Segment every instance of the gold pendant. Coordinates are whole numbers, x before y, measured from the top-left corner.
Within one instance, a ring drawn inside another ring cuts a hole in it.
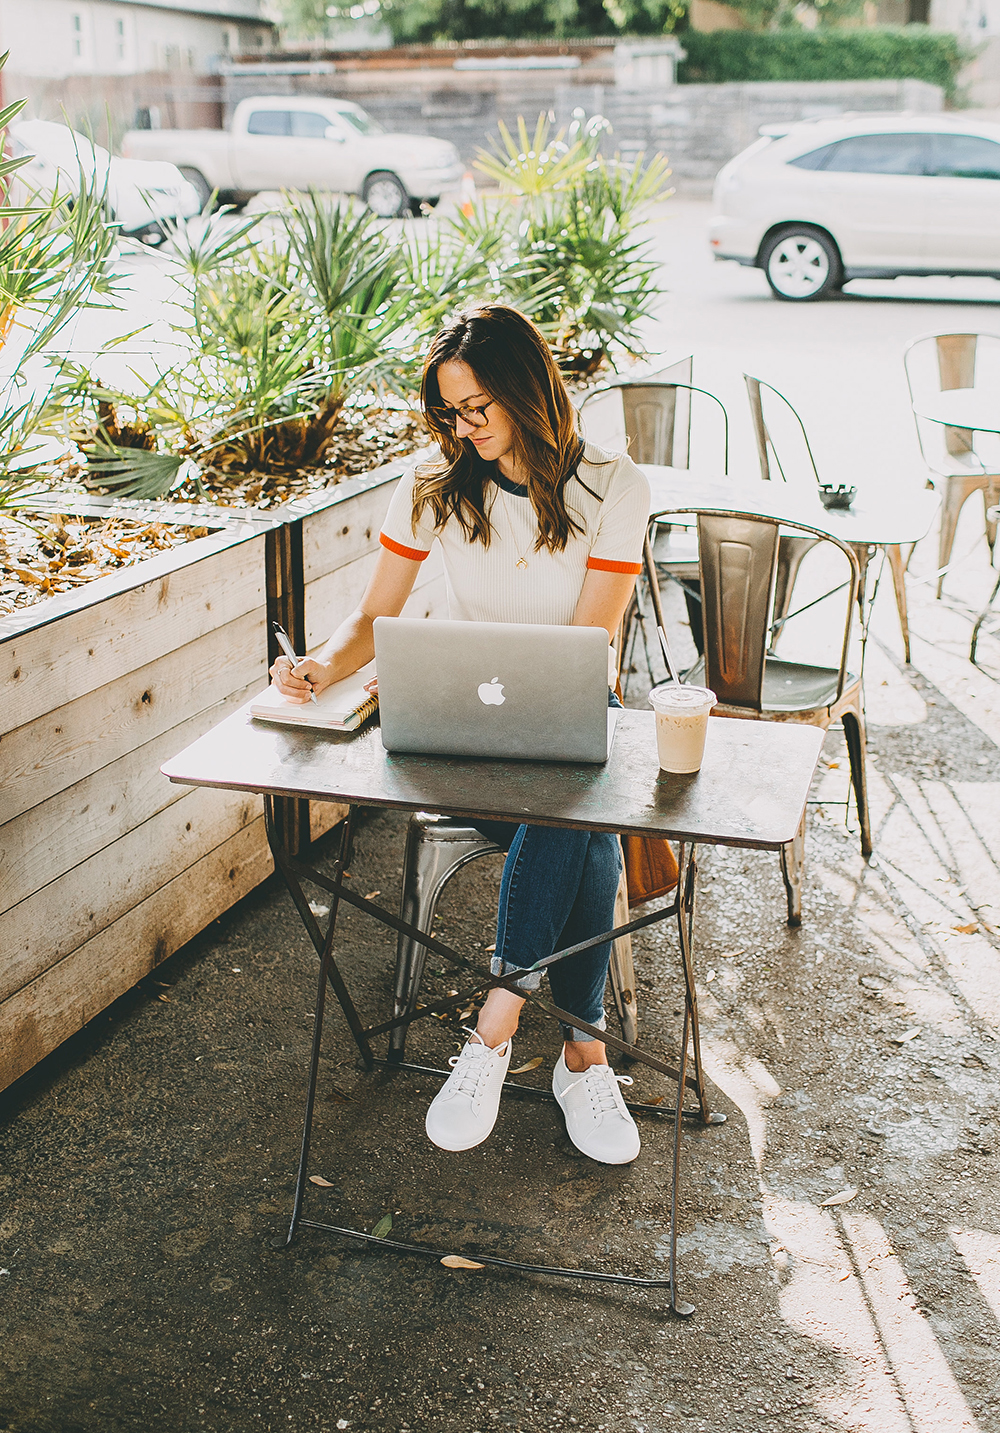
[[[522,557],[517,561],[516,565],[516,569],[520,570],[527,568],[528,564],[526,559]]]

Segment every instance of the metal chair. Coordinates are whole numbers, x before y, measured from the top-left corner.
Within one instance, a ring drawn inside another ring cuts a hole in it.
[[[696,394],[710,399],[720,411],[722,423],[722,473],[728,473],[729,423],[727,410],[716,394],[692,384],[693,360],[690,356],[650,377],[639,380],[620,380],[593,391],[581,405],[581,414],[591,401],[600,402],[611,392],[620,395],[624,431],[629,454],[637,463],[688,469],[690,463],[692,403]],[[644,551],[644,573],[657,622],[663,624],[658,577],[676,581],[684,592],[690,626],[697,651],[701,652],[701,611],[697,543],[693,528],[688,523],[668,523],[654,519]],[[630,602],[625,629],[626,641],[642,609],[637,593]]]
[[[446,884],[457,871],[476,858],[501,851],[499,847],[466,821],[419,811],[410,818],[405,845],[400,917],[421,931],[430,933],[439,898]],[[634,1044],[637,1036],[637,999],[630,937],[626,935],[613,942],[610,971],[612,993],[624,1040]],[[402,934],[398,935],[394,993],[394,1019],[416,1009],[427,950],[416,941]],[[388,1058],[393,1064],[404,1061],[406,1026],[399,1026],[391,1032]],[[628,901],[623,872],[616,899],[615,926],[628,923]]]
[[[867,858],[872,850],[865,770],[866,738],[860,677],[847,671],[848,650],[860,576],[859,562],[851,545],[800,524],[781,521],[780,527],[797,529],[794,535],[832,544],[845,554],[850,567],[849,592],[838,667],[825,667],[781,660],[768,654],[781,537],[778,520],[744,511],[696,511],[705,624],[705,654],[687,675],[687,681],[708,686],[719,698],[714,715],[807,723],[827,729],[835,719],[843,722],[861,831],[861,853]],[[801,874],[804,851],[804,819],[796,839],[782,850],[782,870],[788,903],[788,924],[799,925],[801,918]]]
[[[939,392],[974,388],[986,365],[993,370],[987,377],[994,388],[1000,368],[1000,336],[986,333],[948,333],[924,335],[907,346],[903,359],[921,453],[932,476],[930,486],[944,488],[939,534],[937,597],[942,595],[943,583],[950,560],[959,517],[966,500],[977,491],[983,491],[986,534],[992,557],[996,542],[997,520],[989,515],[1000,496],[1000,464],[983,458],[974,445],[974,435],[970,430],[933,423],[916,415],[916,406],[921,392]]]
[[[762,479],[772,481],[776,473],[782,482],[788,482],[788,475],[780,460],[764,412],[764,390],[780,402],[793,420],[801,437],[807,475],[818,485],[822,482],[802,418],[787,399],[771,385],[755,377],[744,374],[749,400]],[[774,607],[774,625],[777,632],[788,618],[794,584],[801,564],[808,551],[816,545],[816,540],[786,535],[780,537]],[[882,548],[890,569],[903,643],[905,663],[910,663],[910,646],[905,578],[905,563],[900,545],[884,544]],[[858,560],[860,575],[858,594],[859,610],[864,621],[864,601],[870,552],[868,544],[851,544]]]

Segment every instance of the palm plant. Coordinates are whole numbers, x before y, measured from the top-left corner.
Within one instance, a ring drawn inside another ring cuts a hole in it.
[[[541,115],[532,137],[520,118],[517,141],[501,125],[501,142],[479,156],[477,167],[499,184],[500,195],[477,203],[470,215],[459,215],[453,222],[463,242],[503,269],[509,298],[520,305],[530,292],[534,301],[532,315],[545,333],[564,372],[589,376],[618,351],[641,353],[640,325],[652,314],[660,293],[656,283],[657,265],[650,256],[648,243],[634,236],[647,206],[667,196],[668,167],[660,155],[644,165],[642,155],[633,163],[603,158],[598,149],[608,124],[599,116],[588,119],[580,112],[569,129],[552,135],[548,119]]]
[[[115,280],[108,267],[117,235],[108,218],[105,191],[82,176],[78,192],[70,198],[57,192],[44,200],[26,193],[23,205],[10,204],[10,180],[29,157],[3,158],[3,145],[6,129],[25,104],[19,100],[0,110],[0,347],[5,357],[20,329],[13,370],[0,379],[0,511],[12,513],[37,494],[36,466],[27,461],[37,449],[34,439],[44,428],[50,408],[48,396],[24,398],[24,369],[33,358],[50,351],[55,340],[79,310],[109,297],[115,290]],[[9,56],[0,56],[0,70]]]
[[[412,298],[400,281],[403,265],[386,240],[385,229],[369,212],[311,192],[293,199],[277,218],[278,233],[251,241],[249,220],[227,237],[226,224],[196,227],[193,239],[171,245],[186,278],[180,289],[183,316],[172,325],[184,352],[174,365],[137,394],[109,393],[92,373],[76,370],[63,394],[68,404],[76,403],[77,423],[91,428],[83,443],[90,481],[130,496],[159,497],[190,472],[196,480],[258,474],[264,484],[323,468],[350,394],[411,391],[413,386],[405,339]]]

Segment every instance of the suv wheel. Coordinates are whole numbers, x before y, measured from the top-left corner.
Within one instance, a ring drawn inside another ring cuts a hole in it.
[[[184,166],[180,166],[180,172],[183,178],[192,185],[198,197],[201,209],[204,212],[212,196],[212,190],[203,174],[196,168]]]
[[[410,212],[410,200],[405,188],[396,175],[388,171],[376,171],[366,178],[362,192],[365,202],[375,215],[382,218],[391,218]]]
[[[805,302],[821,299],[840,287],[843,281],[840,256],[833,242],[822,231],[803,226],[784,229],[770,239],[763,250],[761,264],[772,292],[782,301]]]

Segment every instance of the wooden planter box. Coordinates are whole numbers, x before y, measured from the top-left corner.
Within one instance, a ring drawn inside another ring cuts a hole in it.
[[[218,526],[210,535],[0,620],[0,1087],[5,1088],[257,885],[272,870],[259,798],[170,785],[158,767],[263,687],[270,658],[268,619],[276,617],[297,640],[316,646],[357,601],[375,559],[379,526],[404,464],[395,463],[273,514],[171,507],[171,520]],[[444,595],[441,576],[427,572],[407,611],[438,612]],[[343,809],[327,804],[301,814],[305,834],[318,834],[343,817]]]
[[[378,534],[397,480],[419,460],[419,454],[340,483],[336,488],[282,508],[286,536],[291,548],[289,567],[301,573],[302,602],[297,615],[302,627],[290,634],[312,652],[326,640],[342,619],[357,606],[376,562],[379,549]],[[404,608],[405,616],[446,617],[446,591],[440,555],[436,550],[422,565],[413,593]],[[335,804],[302,802],[296,820],[296,827],[287,833],[289,844],[295,846],[305,839],[314,839],[342,818],[345,809]]]

